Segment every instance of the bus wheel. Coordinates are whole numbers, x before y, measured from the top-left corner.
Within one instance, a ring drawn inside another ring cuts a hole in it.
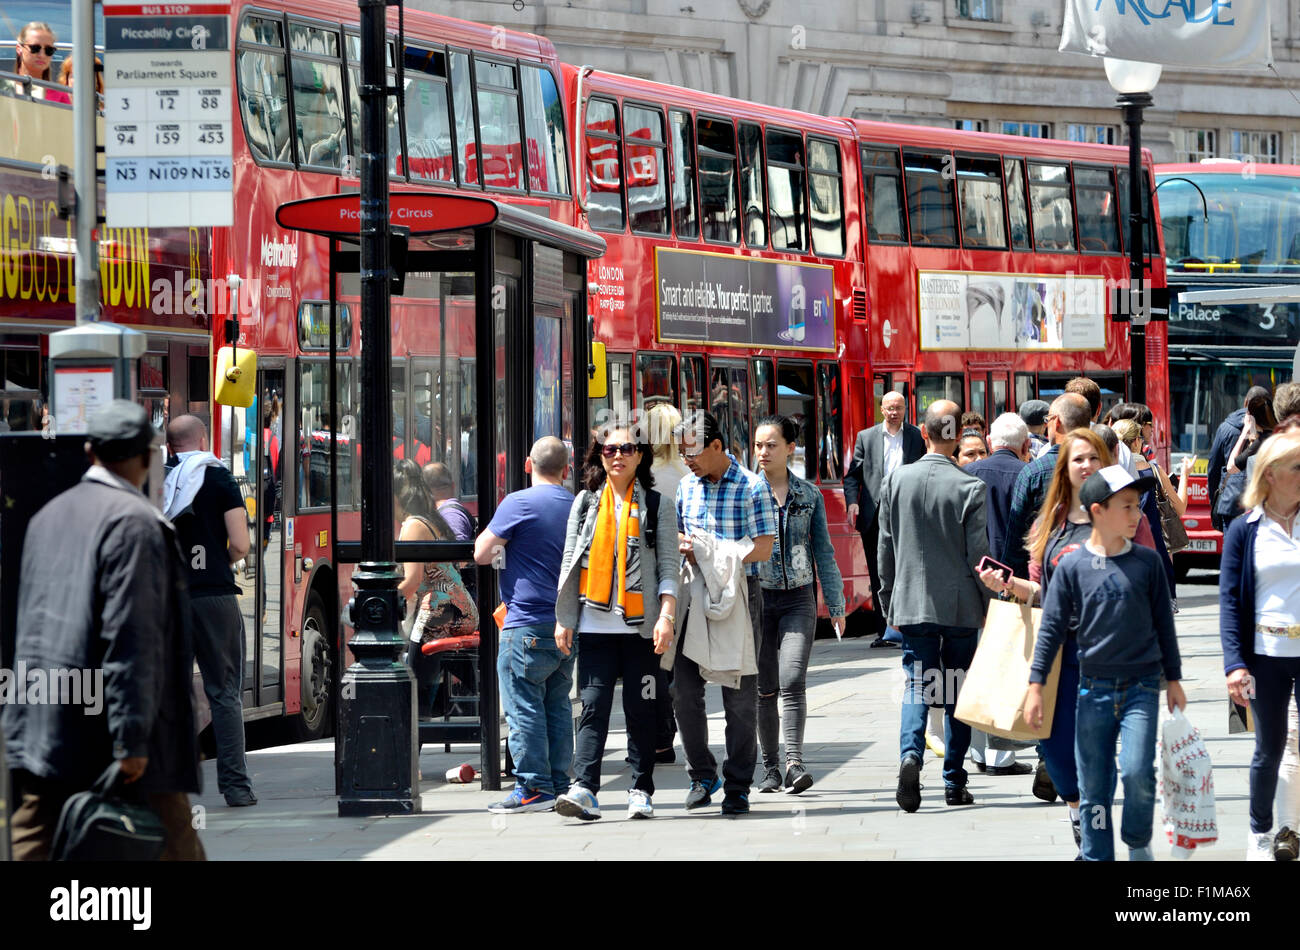
[[[322,598],[314,591],[309,597],[302,631],[301,680],[301,712],[293,721],[296,738],[300,741],[319,739],[329,734],[333,716],[333,668],[330,645],[331,641]]]

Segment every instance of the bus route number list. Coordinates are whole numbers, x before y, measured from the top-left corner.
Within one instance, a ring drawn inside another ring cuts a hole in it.
[[[109,5],[106,19],[105,92],[106,218],[109,227],[229,226],[233,224],[230,71],[227,30],[222,18],[113,16]]]

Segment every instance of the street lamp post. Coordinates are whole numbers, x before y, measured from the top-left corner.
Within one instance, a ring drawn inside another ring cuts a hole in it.
[[[389,207],[386,106],[386,0],[359,0],[361,55],[361,110],[360,201],[362,445],[367,457],[361,471],[361,562],[352,577],[356,591],[347,611],[355,633],[349,645],[356,660],[340,683],[340,770],[338,810],[340,816],[400,814],[419,811],[414,683],[407,667],[398,658],[404,645],[399,629],[403,605],[398,590],[399,576],[394,554],[391,452]]]
[[[1151,63],[1105,58],[1104,63],[1108,81],[1119,95],[1117,101],[1122,110],[1128,132],[1129,150],[1129,202],[1128,241],[1130,268],[1130,285],[1126,311],[1130,325],[1131,401],[1146,403],[1146,352],[1145,337],[1146,325],[1150,318],[1150,296],[1145,289],[1144,218],[1142,201],[1144,176],[1141,158],[1141,128],[1144,110],[1154,102],[1151,93],[1160,78],[1161,65]]]

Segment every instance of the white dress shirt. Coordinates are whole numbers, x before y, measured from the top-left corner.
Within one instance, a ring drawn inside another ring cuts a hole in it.
[[[1290,535],[1259,506],[1253,511],[1261,513],[1254,555],[1254,567],[1256,579],[1256,624],[1281,627],[1300,624],[1300,518],[1295,524]],[[1280,657],[1300,657],[1300,638],[1270,635],[1255,631],[1255,650],[1258,655]]]
[[[891,435],[886,425],[882,427],[884,454],[884,472],[882,478],[886,477],[903,463],[903,442],[904,428],[900,425],[898,433]]]

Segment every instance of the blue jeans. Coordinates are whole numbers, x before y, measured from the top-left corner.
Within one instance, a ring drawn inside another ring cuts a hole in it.
[[[569,696],[577,653],[576,645],[568,657],[562,655],[555,643],[553,623],[509,628],[501,633],[498,655],[498,678],[508,726],[508,741],[518,784],[530,789],[556,795],[567,793],[569,786],[568,771],[573,760],[574,744],[573,722]]]
[[[1062,660],[1050,735],[1039,743],[1039,752],[1043,759],[1052,782],[1064,802],[1079,801],[1079,780],[1075,752],[1075,724],[1080,669],[1078,663],[1077,642],[1071,635],[1062,646]]]
[[[1154,761],[1158,723],[1159,676],[1120,679],[1080,676],[1076,720],[1076,759],[1081,788],[1080,811],[1083,859],[1089,861],[1115,860],[1111,816],[1115,785],[1116,739],[1120,741],[1119,776],[1125,790],[1120,838],[1130,849],[1143,848],[1151,843],[1155,797]]]
[[[959,788],[967,785],[967,773],[963,766],[971,741],[971,727],[955,719],[953,715],[961,682],[976,650],[978,628],[952,627],[930,623],[899,626],[903,639],[903,667],[908,677],[901,709],[900,750],[902,759],[912,754],[924,762],[924,736],[929,704],[945,708],[945,750],[943,777],[946,788]]]

